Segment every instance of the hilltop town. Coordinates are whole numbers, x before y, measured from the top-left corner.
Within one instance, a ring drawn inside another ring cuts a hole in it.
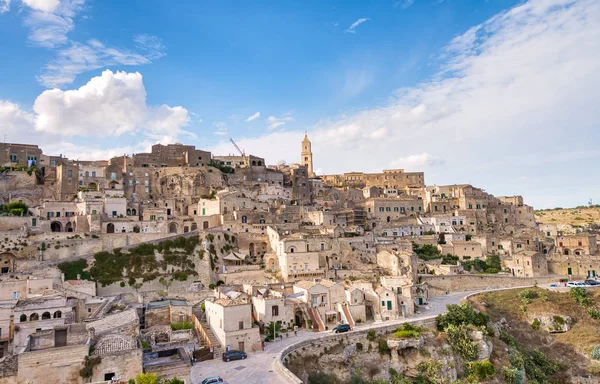
[[[427,311],[431,299],[460,292],[553,283],[563,279],[582,279],[600,272],[597,223],[569,230],[549,220],[538,224],[534,210],[521,196],[493,196],[478,185],[427,185],[425,173],[393,169],[375,173],[352,172],[317,176],[310,141],[307,135],[298,146],[298,163],[269,165],[257,154],[221,155],[180,143],[152,146],[151,152],[85,162],[43,152],[37,145],[0,143],[0,269],[0,383],[42,383],[125,382],[142,374],[199,383],[195,370],[231,349],[259,355],[266,344],[284,334],[329,332],[341,323],[353,327],[409,319]]]

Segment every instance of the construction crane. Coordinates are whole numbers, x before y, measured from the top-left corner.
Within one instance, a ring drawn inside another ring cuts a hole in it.
[[[231,142],[240,154],[241,156],[245,156],[245,152],[239,148],[239,147],[231,137],[230,140]]]

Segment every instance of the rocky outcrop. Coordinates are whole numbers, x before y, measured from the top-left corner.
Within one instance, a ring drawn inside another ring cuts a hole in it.
[[[534,329],[538,329],[546,331],[550,333],[561,333],[568,332],[571,328],[573,322],[571,316],[555,315],[547,315],[545,316],[539,316],[534,318],[532,322],[532,326]]]
[[[477,343],[479,353],[478,353],[477,361],[489,360],[493,349],[493,344],[485,339],[485,334],[481,331],[473,331],[470,335],[471,339]]]

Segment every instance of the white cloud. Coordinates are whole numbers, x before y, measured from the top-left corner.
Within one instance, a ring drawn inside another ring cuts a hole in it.
[[[139,34],[134,37],[135,50],[113,47],[105,44],[96,39],[91,39],[84,43],[71,40],[67,36],[74,28],[74,16],[83,9],[85,0],[24,0],[24,4],[28,9],[24,17],[24,24],[31,30],[27,39],[35,45],[56,50],[56,56],[45,65],[37,79],[43,85],[50,88],[63,86],[72,83],[77,75],[89,71],[112,66],[137,65],[147,64],[165,55],[166,48],[159,37],[143,34]]]
[[[344,85],[342,92],[345,96],[352,97],[359,95],[365,89],[370,86],[373,81],[374,75],[372,70],[368,69],[362,69],[358,70],[347,70],[345,74]]]
[[[443,53],[439,73],[414,87],[398,89],[386,104],[318,122],[309,135],[313,145],[315,168],[322,168],[325,173],[356,171],[374,172],[394,165],[419,168],[419,164],[436,164],[436,177],[426,174],[427,184],[446,184],[470,182],[496,194],[521,194],[537,199],[548,189],[547,182],[529,179],[527,183],[516,183],[515,179],[522,174],[545,174],[550,169],[561,176],[561,183],[551,188],[562,200],[553,204],[568,205],[569,195],[578,200],[581,196],[565,189],[568,184],[582,191],[594,182],[595,166],[600,159],[596,144],[600,139],[597,101],[600,97],[600,22],[600,2],[593,0],[536,0],[519,5],[476,26],[449,42]],[[289,163],[298,161],[302,132],[279,132],[240,142],[246,149],[274,161],[285,158]],[[572,152],[590,154],[584,160],[567,155]],[[600,201],[599,189],[595,188],[588,196]],[[272,124],[278,121],[274,118],[268,121]]]
[[[257,112],[248,117],[245,121],[248,122],[255,120],[260,117],[260,112]]]
[[[152,36],[144,35],[145,36],[141,41],[138,36],[136,43],[143,53],[129,51],[106,46],[100,41],[93,39],[85,43],[71,42],[68,47],[63,48],[57,51],[57,56],[45,66],[43,73],[38,78],[39,82],[48,87],[58,87],[73,82],[75,78],[78,74],[108,66],[131,65],[137,66],[150,63],[154,59],[161,58],[164,54],[164,47],[158,38]],[[140,41],[145,42],[143,46]]]
[[[348,33],[352,33],[352,34],[356,33],[356,31],[355,29],[361,24],[365,22],[370,20],[370,18],[360,18],[353,23],[350,26],[345,32]]]
[[[150,138],[158,140],[172,140],[182,134],[190,134],[181,129],[188,124],[190,118],[186,109],[182,107],[170,107],[166,105],[156,107],[146,106],[146,93],[141,73],[113,72],[107,69],[99,76],[92,78],[89,82],[78,89],[64,91],[57,89],[45,91],[37,97],[33,109],[37,115],[35,125],[37,131],[55,134],[89,136],[117,136],[127,133],[141,132]]]
[[[435,166],[444,163],[441,159],[428,153],[423,152],[423,153],[415,155],[411,155],[406,157],[401,157],[390,162],[389,166],[396,168],[403,168],[412,170],[416,171],[425,167]]]
[[[11,0],[0,0],[0,13],[8,12],[10,8],[10,6]]]
[[[24,4],[30,8],[25,17],[25,25],[31,30],[28,37],[31,42],[36,45],[48,48],[54,48],[58,46],[66,44],[68,41],[67,35],[74,27],[73,17],[83,6],[85,0],[65,0],[61,1],[53,0],[25,0]]]
[[[227,135],[228,131],[227,128],[226,123],[221,121],[218,121],[213,123],[213,126],[217,128],[213,133],[216,135],[222,136]]]
[[[394,2],[393,6],[396,7],[400,6],[402,9],[406,9],[413,5],[414,1],[415,0],[399,0],[395,2]]]
[[[274,116],[269,116],[267,120],[268,120],[269,124],[268,127],[271,131],[272,130],[276,129],[290,121],[293,121],[293,118],[289,116],[285,116],[281,118],[278,118]]]
[[[22,109],[18,104],[5,100],[0,100],[0,131],[9,138],[14,134],[23,131],[30,131],[33,127],[35,119],[34,115]],[[1,136],[0,139],[4,139]]]
[[[59,0],[23,0],[23,3],[29,7],[35,10],[44,12],[48,13],[52,12],[57,8],[59,4]]]

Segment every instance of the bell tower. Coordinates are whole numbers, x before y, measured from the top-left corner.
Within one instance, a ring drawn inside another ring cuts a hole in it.
[[[311,148],[311,143],[307,136],[307,134],[305,131],[305,136],[302,142],[301,160],[300,164],[306,166],[308,171],[308,177],[315,177],[313,170],[313,158]]]

